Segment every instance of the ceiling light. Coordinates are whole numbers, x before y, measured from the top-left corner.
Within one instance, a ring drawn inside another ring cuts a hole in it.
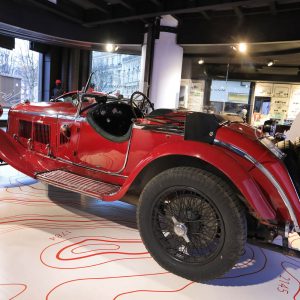
[[[201,59],[198,61],[198,65],[199,63],[200,65],[204,63],[204,61],[205,60]]]
[[[119,48],[118,46],[111,43],[107,43],[105,49],[106,47],[106,51],[109,52],[114,52],[118,50]]]
[[[247,51],[248,45],[246,43],[242,42],[241,41],[238,45],[238,51],[241,53],[246,53]]]
[[[274,65],[274,61],[273,60],[269,60],[271,61],[268,61],[267,66],[270,67],[273,65]]]

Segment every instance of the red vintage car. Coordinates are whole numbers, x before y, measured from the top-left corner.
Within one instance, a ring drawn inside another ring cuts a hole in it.
[[[298,251],[288,248],[287,237],[290,232],[300,232],[300,197],[299,146],[286,141],[280,150],[258,130],[242,122],[239,117],[159,109],[147,112],[153,106],[147,97],[136,91],[129,100],[120,100],[101,94],[83,94],[68,101],[18,104],[10,109],[7,132],[0,131],[0,158],[18,170],[45,183],[107,201],[122,200],[137,204],[137,222],[143,242],[155,260],[167,270],[194,281],[206,281],[220,276],[233,267],[243,252],[247,238],[253,243],[299,257]],[[271,244],[277,235],[283,236],[283,246]],[[95,103],[90,104],[87,98],[94,98]]]

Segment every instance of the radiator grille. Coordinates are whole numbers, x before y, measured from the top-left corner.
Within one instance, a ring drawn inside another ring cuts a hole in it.
[[[64,135],[61,133],[60,134],[60,144],[64,144],[68,143],[69,139],[70,138],[68,138]]]
[[[37,123],[35,123],[34,126],[34,140],[40,143],[45,144],[49,144],[50,142],[50,125],[41,124]]]
[[[27,139],[31,138],[32,126],[32,122],[23,120],[20,120],[19,123],[19,136]]]

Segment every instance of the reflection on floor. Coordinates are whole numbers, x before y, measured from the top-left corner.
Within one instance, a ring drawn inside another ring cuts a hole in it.
[[[27,177],[8,166],[1,166],[0,174],[0,299],[37,300],[42,299],[59,300],[83,300],[102,299],[106,300],[149,299],[265,299],[296,299],[299,292],[300,260],[294,259],[249,245],[239,263],[224,277],[205,284],[194,283],[171,274],[159,267],[146,251],[141,241],[136,227],[134,207],[120,202],[106,203],[41,184]],[[292,236],[289,241],[294,244],[300,243],[298,236]]]

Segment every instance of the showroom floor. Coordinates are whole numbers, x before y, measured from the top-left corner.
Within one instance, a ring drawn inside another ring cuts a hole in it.
[[[194,283],[171,274],[159,267],[146,251],[140,239],[135,222],[135,207],[121,202],[105,203],[41,184],[27,177],[8,166],[0,166],[0,300],[15,299],[19,300],[60,299],[84,300],[97,299],[111,300],[116,299],[179,299],[296,299],[300,290],[300,260],[294,259],[249,245],[239,263],[224,277],[205,284]],[[294,246],[300,240],[293,235],[290,239]]]

